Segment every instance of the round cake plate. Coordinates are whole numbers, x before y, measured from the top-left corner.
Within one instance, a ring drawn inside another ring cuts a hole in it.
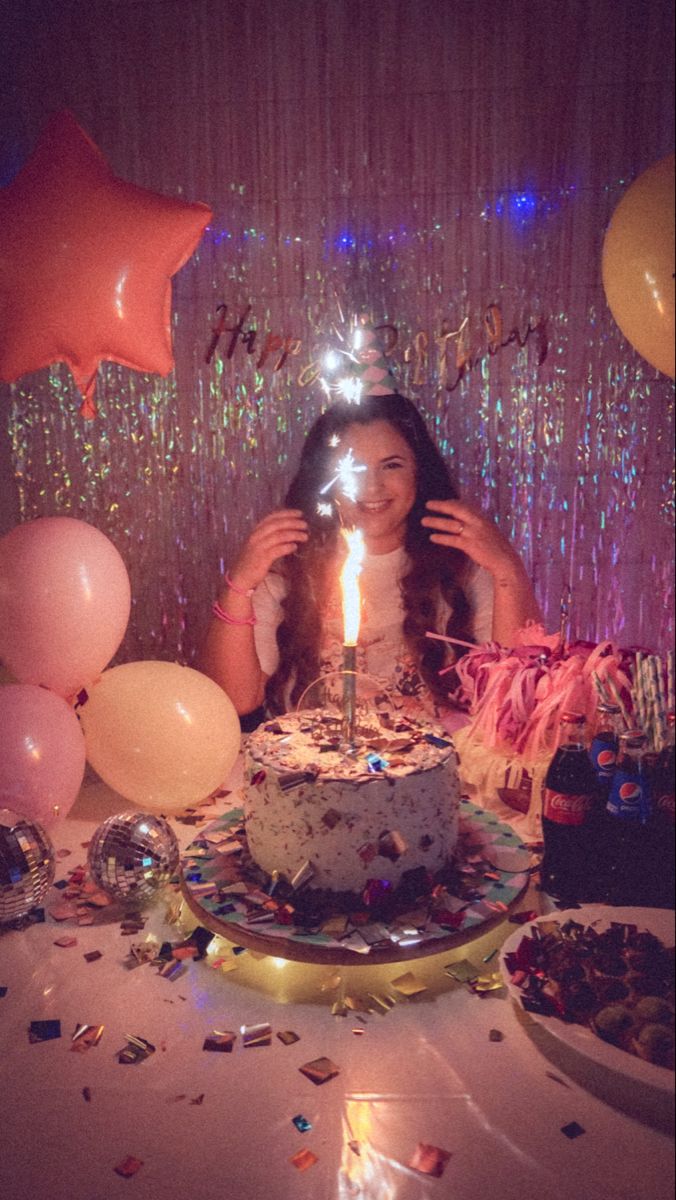
[[[235,944],[275,957],[316,964],[361,966],[399,962],[440,953],[471,942],[504,920],[528,887],[531,854],[509,826],[497,820],[495,816],[464,799],[461,803],[459,832],[468,871],[478,870],[473,887],[482,894],[477,900],[457,900],[459,927],[451,931],[435,926],[423,930],[414,937],[369,945],[359,933],[359,925],[348,936],[334,937],[324,932],[308,933],[269,920],[262,926],[250,918],[263,914],[263,907],[253,911],[242,899],[242,889],[255,890],[258,884],[247,879],[245,869],[232,873],[236,858],[231,852],[233,831],[241,829],[244,814],[240,808],[230,809],[201,831],[183,854],[180,866],[180,889],[189,908],[204,927]],[[401,929],[378,922],[385,940]],[[490,867],[490,878],[485,878],[485,866]]]

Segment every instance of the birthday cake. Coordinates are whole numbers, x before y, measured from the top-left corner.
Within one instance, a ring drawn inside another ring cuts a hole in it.
[[[375,710],[359,718],[352,745],[342,742],[340,715],[319,709],[286,715],[264,725],[249,736],[245,759],[244,820],[249,852],[256,863],[271,876],[276,873],[295,887],[311,880],[313,888],[360,893],[371,880],[387,881],[395,887],[409,870],[425,869],[432,876],[451,860],[458,836],[460,788],[455,749],[446,733],[397,714]]]

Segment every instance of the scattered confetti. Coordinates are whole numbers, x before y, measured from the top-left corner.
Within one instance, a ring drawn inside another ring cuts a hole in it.
[[[278,1031],[276,1035],[279,1040],[285,1045],[290,1045],[300,1040],[299,1035],[294,1032],[289,1030]]]
[[[102,952],[96,950],[89,952],[85,953],[83,957],[88,962],[93,962],[98,960],[103,957]]]
[[[64,935],[54,940],[53,944],[58,947],[63,948],[71,948],[77,945],[77,938],[73,936]]]
[[[78,1024],[71,1039],[71,1050],[82,1053],[91,1047],[97,1045],[101,1039],[104,1029],[104,1025],[92,1025]]]
[[[208,1051],[231,1053],[233,1050],[237,1035],[233,1032],[229,1031],[214,1031],[212,1034],[206,1037],[203,1043],[203,1050]]]
[[[310,1131],[312,1128],[310,1121],[301,1114],[298,1114],[292,1118],[292,1122],[299,1132],[304,1133]]]
[[[179,961],[172,959],[161,967],[158,974],[172,983],[182,976],[186,972],[186,968]]]
[[[242,1027],[242,1034],[243,1044],[245,1048],[270,1045],[272,1032],[271,1027],[268,1023],[261,1023],[256,1025]]]
[[[124,1034],[127,1040],[127,1044],[122,1050],[118,1052],[118,1062],[122,1064],[134,1064],[143,1061],[155,1052],[155,1046],[146,1040],[135,1035]]]
[[[569,1139],[574,1139],[580,1136],[586,1132],[584,1128],[576,1122],[574,1121],[560,1128],[562,1133]]]
[[[202,1093],[190,1100],[190,1105],[200,1106],[203,1104],[205,1097],[205,1093]]]
[[[444,972],[456,980],[456,981],[466,983],[477,979],[480,974],[480,969],[470,961],[465,959],[457,962],[446,965],[444,968]]]
[[[143,1165],[142,1161],[132,1156],[128,1156],[114,1168],[115,1173],[125,1178],[129,1178],[136,1174]]]
[[[91,1088],[87,1086],[82,1088],[82,1095],[84,1099],[87,1103],[90,1103],[92,1099],[92,1095]]]
[[[61,1024],[60,1020],[54,1019],[49,1020],[36,1020],[30,1022],[29,1031],[29,1043],[35,1043],[61,1038]]]
[[[418,1143],[415,1152],[407,1165],[411,1168],[420,1172],[437,1178],[442,1176],[446,1165],[451,1157],[451,1153],[438,1147],[424,1143]]]
[[[293,1155],[289,1160],[298,1170],[303,1171],[314,1165],[318,1160],[318,1156],[308,1149],[304,1149]]]
[[[501,1042],[504,1038],[504,1033],[497,1029],[491,1029],[489,1032],[489,1040],[492,1042]]]
[[[408,972],[391,981],[391,986],[405,996],[412,996],[420,994],[428,989],[426,985],[416,976],[412,972]]]
[[[339,1068],[328,1057],[321,1057],[304,1064],[298,1070],[314,1083],[320,1085],[339,1075]]]
[[[2,998],[6,995],[8,991],[8,987],[6,986],[0,986],[0,998]]]

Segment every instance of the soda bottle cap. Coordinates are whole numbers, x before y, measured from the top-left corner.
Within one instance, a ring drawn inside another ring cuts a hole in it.
[[[645,733],[639,729],[625,731],[619,734],[619,740],[624,746],[633,748],[640,747],[646,743],[647,737]]]
[[[586,720],[585,715],[578,712],[567,710],[561,713],[560,722],[562,723],[566,723],[580,726],[585,724]]]

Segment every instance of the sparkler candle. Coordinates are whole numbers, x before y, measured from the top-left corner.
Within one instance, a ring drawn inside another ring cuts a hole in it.
[[[362,566],[364,554],[364,544],[362,532],[358,529],[343,529],[341,531],[347,543],[348,551],[340,576],[343,616],[343,725],[342,729],[344,742],[351,746],[354,744],[356,697],[356,648],[359,634],[360,620],[360,594],[358,580]]]

